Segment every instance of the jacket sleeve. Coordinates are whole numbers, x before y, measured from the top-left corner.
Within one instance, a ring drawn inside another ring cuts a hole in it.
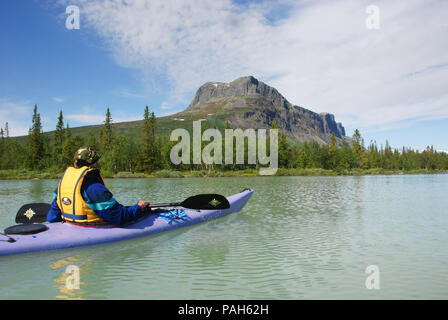
[[[87,184],[82,193],[83,197],[88,205],[99,217],[116,226],[120,226],[136,220],[141,216],[141,208],[138,204],[128,207],[122,205],[114,198],[112,194],[102,183],[94,182],[95,183]]]
[[[48,211],[47,216],[47,221],[51,223],[54,222],[58,222],[62,221],[62,219],[61,212],[57,204],[57,189],[56,189],[53,195],[53,199],[50,210]]]

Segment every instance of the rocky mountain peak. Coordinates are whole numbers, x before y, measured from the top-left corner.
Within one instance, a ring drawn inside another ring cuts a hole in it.
[[[254,97],[261,96],[272,102],[275,105],[279,106],[284,105],[287,101],[276,89],[271,87],[251,76],[245,76],[228,83],[218,82],[207,82],[198,89],[194,98],[187,109],[188,110],[194,109],[197,106],[209,101],[211,98],[234,97]]]
[[[341,123],[336,123],[334,115],[327,113],[318,113],[292,104],[275,89],[252,76],[243,76],[231,82],[207,82],[198,89],[195,96],[186,110],[176,116],[188,116],[192,118],[196,116],[202,118],[218,114],[230,121],[236,127],[269,128],[274,120],[277,124],[278,128],[294,139],[301,141],[315,140],[320,143],[329,143],[333,132],[338,139],[345,137],[345,130]]]

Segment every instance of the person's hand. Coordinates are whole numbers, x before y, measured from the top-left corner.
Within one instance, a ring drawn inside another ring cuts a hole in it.
[[[144,201],[142,200],[138,202],[138,205],[143,209],[148,208],[146,207],[150,206],[150,202],[148,201]]]
[[[147,213],[151,212],[150,203],[149,201],[144,201],[142,200],[138,202],[138,204],[141,208],[141,213],[144,215],[149,214]]]

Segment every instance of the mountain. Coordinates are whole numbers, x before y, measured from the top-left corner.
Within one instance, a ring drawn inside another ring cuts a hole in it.
[[[224,129],[226,121],[229,121],[231,128],[253,129],[270,128],[274,120],[279,129],[287,135],[290,139],[301,142],[314,140],[321,144],[330,143],[333,132],[340,143],[341,139],[345,137],[345,130],[341,123],[336,123],[334,115],[327,113],[316,113],[312,111],[292,104],[275,89],[251,76],[239,78],[229,83],[215,82],[207,82],[199,88],[189,106],[184,111],[171,115],[157,118],[157,135],[169,136],[172,130],[180,128],[192,131],[192,120],[206,119],[209,127]],[[111,124],[115,134],[129,136],[135,139],[140,139],[142,120]],[[90,125],[92,126],[75,127],[71,128],[72,135],[84,138],[99,133],[102,125]],[[17,137],[20,142],[25,143],[26,136]],[[54,131],[45,133],[49,138],[53,137]]]
[[[322,144],[329,143],[333,132],[338,139],[345,137],[345,130],[341,123],[336,123],[334,115],[327,113],[316,113],[310,110],[292,104],[275,89],[251,76],[239,78],[229,83],[215,82],[207,82],[199,88],[189,106],[182,112],[169,116],[173,120],[179,121],[204,119],[211,120],[216,119],[222,123],[228,120],[232,128],[270,128],[274,120],[278,128],[294,140],[303,141],[309,141],[314,140]]]

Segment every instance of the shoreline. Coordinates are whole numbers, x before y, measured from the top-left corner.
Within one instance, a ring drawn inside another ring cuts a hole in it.
[[[227,171],[205,171],[197,170],[189,171],[159,170],[151,173],[129,172],[125,172],[111,173],[106,171],[102,171],[103,178],[110,178],[114,179],[119,178],[187,178],[242,177],[270,177],[268,176],[260,175],[258,169],[245,169],[247,170]],[[291,169],[279,168],[274,176],[359,176],[382,175],[403,175],[426,174],[447,174],[448,170],[428,170],[424,169],[412,170],[393,170],[377,168],[373,169],[332,170],[316,168],[298,169]],[[0,170],[0,180],[41,180],[60,179],[64,170],[58,173],[43,171],[33,171],[22,169],[24,170]]]

